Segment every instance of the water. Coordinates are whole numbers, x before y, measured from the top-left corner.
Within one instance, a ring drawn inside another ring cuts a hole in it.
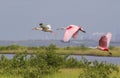
[[[14,56],[14,54],[0,54],[0,59],[2,55],[3,55],[9,59],[12,59]]]
[[[76,55],[72,55],[69,57],[73,57],[78,60],[82,59],[82,57],[84,57],[88,60],[92,62],[96,60],[99,62],[103,62],[110,63],[118,65],[120,65],[120,57],[110,57],[96,56],[86,56]]]
[[[88,60],[92,62],[96,60],[99,62],[103,62],[110,63],[118,65],[120,65],[120,57],[109,57],[95,56],[89,56],[75,55],[71,55],[68,57],[73,57],[78,60],[82,59],[82,57],[84,57]],[[14,56],[14,54],[4,54],[8,59],[12,59]],[[0,59],[1,57],[2,53],[1,55],[0,53]],[[29,55],[28,56],[29,58]]]
[[[65,43],[60,40],[26,40],[24,41],[0,41],[0,45],[3,45],[1,46],[6,45],[4,46],[15,44],[26,46],[49,46],[51,44],[56,44],[54,45],[62,47],[67,46],[77,46],[84,45],[90,47],[94,47],[98,45],[98,41],[83,40],[71,40],[70,42],[66,43]],[[95,56],[84,56],[86,58],[91,61],[92,61],[96,60],[100,62],[105,61],[108,63],[119,64],[120,66],[120,57],[109,57]],[[111,41],[110,46],[120,46],[120,42],[112,42]],[[10,59],[15,55],[13,54],[5,54],[6,57]],[[77,59],[81,59],[83,57],[81,56],[80,56],[74,55],[76,56],[72,56]],[[1,53],[0,56],[1,58]]]

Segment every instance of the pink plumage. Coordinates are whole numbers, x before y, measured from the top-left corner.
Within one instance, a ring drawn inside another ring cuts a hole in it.
[[[71,38],[77,38],[79,30],[83,31],[84,33],[85,31],[82,30],[84,29],[80,27],[75,25],[70,25],[64,29],[67,31],[65,31],[63,40],[64,42],[68,42]]]
[[[108,50],[110,42],[112,35],[109,31],[107,34],[102,36],[99,41],[99,44],[98,49],[105,51],[108,51],[109,49]]]

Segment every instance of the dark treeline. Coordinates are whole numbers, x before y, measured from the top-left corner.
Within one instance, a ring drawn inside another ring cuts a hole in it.
[[[64,68],[79,68],[83,69],[83,71],[78,78],[109,78],[109,75],[114,71],[119,72],[118,67],[116,65],[112,64],[108,64],[104,62],[99,63],[99,62],[96,61],[92,62],[89,61],[85,58],[84,57],[80,60],[76,60],[76,59],[72,57],[68,58],[69,55],[60,55],[55,52],[57,48],[56,47],[56,46],[51,44],[47,47],[43,47],[41,48],[45,50],[38,50],[34,52],[28,56],[28,55],[26,51],[22,53],[15,54],[15,56],[11,59],[9,59],[3,55],[1,56],[0,61],[0,74],[11,75],[19,75],[23,77],[24,78],[41,78],[45,75],[50,74],[52,74],[59,71],[59,69]]]

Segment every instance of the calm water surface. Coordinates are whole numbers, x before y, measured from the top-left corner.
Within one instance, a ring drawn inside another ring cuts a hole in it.
[[[99,62],[103,62],[115,64],[120,65],[120,57],[111,57],[97,56],[86,56],[76,55],[72,55],[69,57],[73,57],[78,60],[82,59],[82,57],[86,57],[85,58],[92,62],[93,61],[97,60]]]
[[[110,57],[96,56],[87,56],[75,55],[71,55],[68,57],[73,57],[78,60],[82,59],[82,57],[84,57],[88,60],[92,62],[96,60],[99,62],[103,62],[110,63],[118,65],[120,65],[120,57]],[[12,59],[14,56],[14,54],[4,54],[7,58]],[[1,56],[3,54],[0,54],[0,58]],[[28,56],[29,56],[29,55],[28,54]]]

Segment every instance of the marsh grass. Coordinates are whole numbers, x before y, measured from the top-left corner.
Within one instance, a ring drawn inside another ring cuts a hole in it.
[[[63,68],[65,69],[60,69],[59,71],[52,74],[48,74],[42,77],[45,78],[78,78],[80,75],[80,73],[83,73],[83,69],[81,68],[82,69],[78,68]],[[18,75],[14,75],[4,74],[5,75],[0,75],[0,78],[23,78],[23,77]],[[120,72],[113,71],[109,76],[109,78],[120,78],[120,74],[119,76]],[[119,67],[119,69],[120,69],[120,68]]]
[[[58,54],[62,54],[65,55],[63,54],[71,55],[69,54],[78,55],[87,55],[102,56],[109,56],[109,53],[107,52],[96,49],[89,48],[84,45],[78,46],[74,46],[60,47],[56,47],[56,45],[50,44],[50,45],[54,50],[55,48],[55,50]],[[39,51],[43,51],[48,47],[44,46],[38,46],[34,47],[36,46],[30,46],[32,47],[28,46],[30,47],[17,45],[13,44],[15,45],[4,46],[0,46],[0,53],[4,53],[2,54],[9,53],[7,54],[16,53],[14,54],[19,53],[23,53],[24,52],[29,53],[33,53]],[[111,54],[112,52],[112,56],[120,56],[120,47],[109,46],[111,47],[109,47],[110,49]]]
[[[44,76],[44,78],[78,78],[79,74],[79,73],[81,70],[77,68],[64,68],[66,69],[61,69],[57,72],[53,74],[49,75],[51,74]]]
[[[108,76],[111,78],[120,78],[120,67],[119,65],[119,70],[118,68],[119,72],[114,71]]]
[[[0,75],[0,78],[24,78],[22,76],[16,75],[5,74],[1,74],[3,75]]]
[[[117,74],[120,74],[119,71],[118,66],[111,64],[103,63],[105,62],[100,63],[97,61],[91,62],[84,57],[83,56],[81,60],[75,60],[77,59],[70,57],[71,58],[66,58],[69,56],[62,56],[58,54],[55,52],[56,48],[54,45],[50,45],[50,46],[45,48],[45,50],[39,51],[34,54],[31,54],[30,58],[27,58],[27,54],[25,53],[19,53],[17,54],[11,59],[6,58],[4,55],[1,56],[0,61],[0,78],[12,78],[10,77],[17,78],[85,78],[87,75],[87,78],[93,78],[93,76],[95,76],[94,78],[110,78],[109,76],[116,78],[117,78]],[[101,76],[103,77],[100,77]]]

